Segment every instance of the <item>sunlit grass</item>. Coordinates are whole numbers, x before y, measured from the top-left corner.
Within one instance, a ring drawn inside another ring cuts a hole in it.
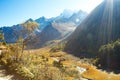
[[[71,59],[72,60],[68,59],[66,60],[68,61],[62,61],[62,64],[68,67],[72,65],[73,66],[74,65],[75,66],[79,66],[86,69],[88,71],[86,71],[81,75],[85,78],[96,80],[120,80],[120,75],[119,74],[109,73],[106,72],[98,69],[94,66],[90,64],[84,63],[76,63],[76,61],[75,61]],[[38,54],[43,53],[44,53],[45,56],[47,52],[47,54],[51,53],[48,51],[51,49],[47,48],[43,48],[38,50],[33,51],[34,54],[34,52]],[[55,61],[49,56],[49,61],[47,61],[51,64]],[[59,54],[61,52],[55,52],[55,55],[54,57],[57,57],[56,54]],[[67,78],[72,80],[74,78],[71,77]],[[66,56],[65,55],[67,56],[68,55],[66,54],[62,56]]]

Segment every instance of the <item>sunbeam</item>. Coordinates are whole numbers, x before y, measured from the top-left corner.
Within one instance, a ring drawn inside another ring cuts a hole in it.
[[[103,31],[98,33],[101,33],[98,35],[102,36],[99,38],[100,42],[98,43],[102,44],[100,43],[105,44],[111,41],[112,41],[112,34],[113,24],[112,20],[113,22],[113,0],[106,0],[105,5],[106,3],[105,8],[103,14],[102,20],[101,23],[100,31]],[[110,54],[107,54],[107,58],[106,56],[107,60],[106,58],[107,62],[106,60],[108,68],[107,69],[109,72],[109,67],[111,63],[110,58]]]
[[[98,40],[100,40],[100,43],[104,44],[111,41],[112,35],[112,25],[113,11],[113,0],[106,0],[105,5],[106,3],[104,10],[101,22],[101,26],[99,30],[100,31],[99,34],[101,37],[99,38],[102,38]],[[106,27],[105,28],[105,26],[106,26]],[[101,33],[101,31],[102,31],[102,32]]]

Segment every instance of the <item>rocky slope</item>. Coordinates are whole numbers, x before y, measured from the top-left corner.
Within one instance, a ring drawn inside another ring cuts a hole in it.
[[[26,21],[26,22],[30,21],[30,22],[34,21],[40,24],[39,28],[35,31],[34,32],[35,36],[31,36],[31,39],[28,44],[29,44],[29,48],[37,48],[41,47],[48,41],[52,40],[65,38],[71,34],[74,30],[78,24],[80,24],[83,19],[87,16],[87,13],[86,13],[82,11],[81,10],[77,12],[73,12],[68,10],[64,10],[64,12],[59,15],[59,16],[51,18],[48,19],[44,17],[45,16],[39,18],[35,20],[31,19],[31,18]],[[21,34],[23,35],[21,36],[24,36],[25,38],[26,34],[25,32],[23,33],[23,32],[21,33],[22,29],[20,24],[15,25],[10,27],[9,26],[7,27],[3,27],[0,29],[2,29],[5,36],[5,39],[7,43],[12,43],[16,42]],[[31,44],[34,47],[30,47]]]

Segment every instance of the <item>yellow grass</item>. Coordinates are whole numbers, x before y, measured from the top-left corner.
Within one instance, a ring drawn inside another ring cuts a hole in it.
[[[73,77],[69,77],[65,80],[74,80],[74,78]]]
[[[95,66],[84,63],[78,63],[71,59],[72,60],[68,60],[62,61],[62,64],[66,66],[71,66],[72,65],[79,66],[85,68],[86,68],[86,70],[82,75],[82,77],[89,79],[96,80],[120,80],[120,75],[119,74],[109,73],[106,72],[98,69],[97,70]],[[48,58],[48,63],[53,64],[54,61],[51,56],[50,48],[46,48],[48,47],[44,48],[43,48],[35,50],[30,50],[29,49],[29,53],[40,54],[38,55],[43,55]],[[60,57],[66,56],[66,53],[65,53],[61,51],[59,52],[52,53],[52,54],[56,54],[54,56],[55,58]],[[66,80],[72,80],[75,78],[70,77]],[[28,51],[24,51],[27,52],[28,52]]]
[[[53,64],[54,60],[52,58],[48,58],[48,62],[49,64]]]
[[[87,65],[89,66],[85,66],[84,64],[82,65],[81,63],[81,66],[87,69],[87,71],[86,71],[81,75],[85,78],[95,80],[120,80],[120,75],[115,74],[111,73],[108,73],[104,71],[96,69],[96,67],[92,66]],[[88,68],[86,68],[86,67],[87,67]]]
[[[70,65],[75,64],[71,61],[62,61],[62,64],[65,65]]]

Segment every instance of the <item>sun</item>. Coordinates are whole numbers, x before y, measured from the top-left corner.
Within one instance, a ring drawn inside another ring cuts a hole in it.
[[[104,1],[102,0],[88,0],[87,11],[89,13],[97,6]]]

